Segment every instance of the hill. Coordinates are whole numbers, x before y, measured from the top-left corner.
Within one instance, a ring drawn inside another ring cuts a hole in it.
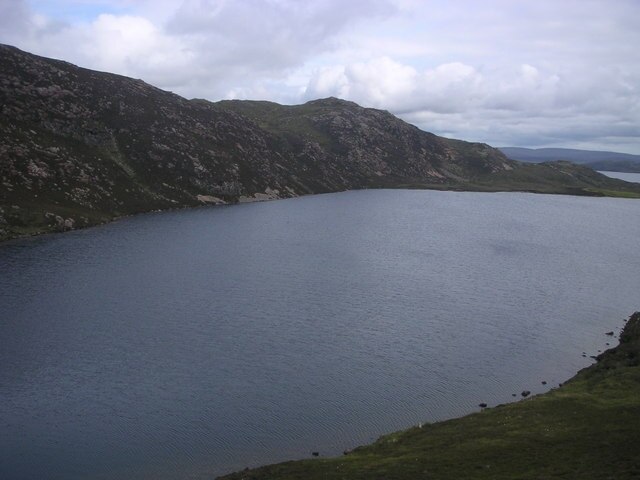
[[[622,153],[605,151],[593,151],[572,149],[552,148],[531,149],[516,147],[501,147],[500,150],[508,157],[512,159],[527,162],[537,163],[563,160],[584,165],[595,170],[640,173],[640,155],[634,155]]]
[[[618,346],[599,355],[595,364],[581,371],[569,381],[545,394],[515,403],[487,409],[461,418],[418,427],[384,436],[371,445],[358,448],[339,458],[306,460],[263,467],[224,476],[220,480],[312,480],[427,479],[438,480],[461,479],[475,480],[548,479],[614,479],[640,479],[640,313],[633,314],[623,330]]]
[[[514,161],[489,145],[446,139],[420,130],[385,111],[360,107],[354,103],[332,98],[312,101],[295,107],[266,102],[237,101],[213,103],[205,100],[188,100],[135,79],[80,68],[69,63],[29,54],[13,47],[1,45],[0,56],[0,239],[52,231],[62,231],[106,222],[118,217],[153,210],[268,199],[363,188],[430,188],[472,190],[519,190],[567,194],[640,196],[640,186],[602,176],[586,168],[563,163],[534,166]]]

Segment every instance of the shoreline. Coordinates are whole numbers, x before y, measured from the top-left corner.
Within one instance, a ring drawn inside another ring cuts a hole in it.
[[[142,215],[156,213],[215,207],[225,207],[245,204],[266,202],[317,195],[329,194],[367,190],[418,190],[478,193],[526,193],[540,195],[554,195],[603,198],[640,199],[640,195],[636,197],[611,195],[606,195],[599,192],[583,191],[579,192],[571,191],[554,191],[511,189],[497,187],[493,188],[477,185],[429,185],[405,184],[394,186],[373,186],[335,191],[309,193],[286,197],[280,197],[258,193],[251,197],[240,197],[236,200],[216,202],[203,201],[199,204],[177,206],[164,208],[138,211],[116,216],[109,218],[99,212],[95,212],[101,216],[101,220],[70,228],[62,228],[58,226],[35,226],[33,231],[27,231],[23,233],[0,235],[0,246],[10,241],[30,238],[53,234],[60,234],[109,224],[122,219]],[[464,186],[472,188],[460,188]]]
[[[636,450],[640,439],[640,311],[625,319],[616,345],[594,357],[595,363],[580,370],[572,377],[549,391],[459,417],[430,424],[423,424],[382,436],[375,442],[346,451],[342,457],[304,459],[257,467],[220,476],[217,480],[337,479],[441,479],[456,478],[475,479],[602,478],[631,479],[640,476],[640,458]],[[613,339],[612,331],[602,333]]]

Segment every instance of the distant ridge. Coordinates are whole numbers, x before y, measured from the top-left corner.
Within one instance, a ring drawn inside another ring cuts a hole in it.
[[[551,161],[569,161],[587,166],[595,170],[615,171],[622,172],[640,173],[640,155],[635,155],[623,153],[607,151],[595,151],[574,149],[556,148],[545,148],[535,149],[516,147],[500,147],[499,149],[508,157],[514,160],[536,163]]]

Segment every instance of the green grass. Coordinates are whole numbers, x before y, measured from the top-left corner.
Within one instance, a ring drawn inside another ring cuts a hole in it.
[[[626,198],[634,198],[632,199],[640,198],[640,192],[633,192],[603,189],[594,188],[590,188],[585,190],[590,191],[594,193],[609,197]]]
[[[331,459],[312,459],[267,466],[222,477],[227,480],[272,479],[302,480],[325,479],[373,480],[380,479],[610,479],[640,479],[640,313],[636,313],[628,323],[621,338],[621,345],[601,355],[597,364],[583,370],[562,387],[538,396],[512,404],[492,408],[464,417],[387,435],[371,445],[358,448],[348,455]]]

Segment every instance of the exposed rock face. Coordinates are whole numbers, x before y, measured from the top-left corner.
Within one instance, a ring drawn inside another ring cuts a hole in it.
[[[446,139],[421,131],[384,111],[363,108],[353,103],[331,98],[293,107],[265,102],[217,102],[188,100],[130,78],[85,69],[63,62],[36,56],[0,44],[0,239],[40,231],[65,230],[102,222],[123,215],[164,208],[288,197],[304,194],[372,187],[413,185],[437,187],[463,183],[475,177],[509,172],[521,165],[488,146]]]

